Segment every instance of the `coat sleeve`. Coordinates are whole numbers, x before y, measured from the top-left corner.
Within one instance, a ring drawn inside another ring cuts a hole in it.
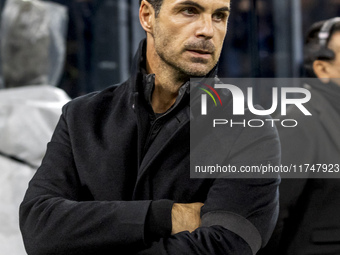
[[[278,215],[278,186],[280,182],[280,178],[245,178],[241,179],[229,178],[217,178],[213,183],[209,191],[207,198],[201,211],[201,226],[192,233],[186,232],[182,232],[167,238],[162,238],[157,242],[153,242],[149,247],[137,254],[196,254],[201,255],[205,254],[224,255],[228,254],[237,255],[256,254],[257,251],[267,243],[273,231]],[[250,130],[245,129],[239,137],[237,141],[233,146],[233,149],[228,158],[228,163],[233,164],[253,165],[254,164],[267,164],[268,160],[274,165],[280,164],[280,144],[277,132],[275,127]]]
[[[57,126],[44,158],[42,164],[31,181],[23,201],[20,207],[20,226],[26,250],[29,255],[66,254],[111,254],[120,247],[128,252],[145,246],[144,242],[145,236],[145,223],[150,205],[153,201],[89,201],[84,197],[84,193],[87,189],[80,182],[71,147],[65,117],[66,108],[64,108],[63,113]],[[168,200],[162,204],[168,207],[167,211],[171,212],[172,201]]]

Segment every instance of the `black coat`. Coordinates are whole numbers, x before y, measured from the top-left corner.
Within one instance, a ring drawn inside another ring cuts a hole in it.
[[[337,174],[339,178],[314,178],[312,171],[308,171],[302,179],[282,179],[280,186],[280,216],[274,233],[268,245],[260,254],[273,255],[271,254],[286,255],[340,255],[340,178],[340,173],[331,173]],[[340,161],[340,114],[321,93],[311,88],[311,100],[304,106],[312,113],[312,117],[303,115],[300,110],[294,106],[290,108],[285,118],[298,120],[298,126],[294,128],[279,128],[279,132],[282,146],[282,165],[288,165],[292,164],[301,165],[308,164],[318,166],[315,164],[326,164],[330,168],[334,166],[333,171],[337,171]],[[326,86],[324,83],[318,86]]]
[[[166,115],[155,121],[150,121],[151,108],[145,96],[149,83],[153,83],[153,75],[144,75],[139,71],[135,71],[130,79],[121,85],[111,87],[101,92],[88,95],[74,100],[65,106],[41,166],[32,180],[20,209],[20,224],[26,249],[29,255],[66,254],[194,254],[252,254],[268,240],[276,221],[278,206],[278,179],[191,179],[189,170],[190,140],[189,120],[190,112],[188,93],[182,91],[177,103]],[[279,161],[279,144],[276,128],[250,130],[238,126],[229,137],[227,143],[227,162],[260,162],[264,163],[271,159],[275,165]],[[203,202],[202,215],[202,226],[192,233],[184,232],[171,236],[171,210],[173,202],[187,203],[196,202]],[[140,48],[137,59],[141,62],[144,58]]]

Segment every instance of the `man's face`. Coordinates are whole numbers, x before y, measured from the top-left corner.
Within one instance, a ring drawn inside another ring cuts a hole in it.
[[[333,50],[336,56],[334,60],[330,61],[329,76],[333,82],[337,83],[340,87],[340,32],[335,32],[332,36],[330,41],[329,42],[328,47]]]
[[[164,0],[161,9],[156,19],[152,35],[154,40],[155,50],[161,60],[169,66],[186,75],[191,76],[204,76],[216,65],[220,55],[227,28],[227,22],[230,11],[230,0]]]

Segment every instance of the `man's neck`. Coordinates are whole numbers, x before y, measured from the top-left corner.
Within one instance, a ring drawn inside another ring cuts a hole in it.
[[[183,76],[183,75],[160,59],[159,55],[152,49],[153,45],[147,45],[146,58],[146,69],[147,73],[151,73],[155,74],[155,87],[152,95],[152,99],[151,104],[153,109],[155,113],[163,113],[167,111],[175,102],[178,95],[178,92],[181,86],[185,83],[188,78]]]

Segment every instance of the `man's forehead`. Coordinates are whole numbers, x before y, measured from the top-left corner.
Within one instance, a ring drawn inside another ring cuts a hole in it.
[[[332,49],[337,52],[340,52],[340,31],[335,31],[337,32],[334,32],[329,42],[328,47]]]
[[[172,4],[170,5],[182,4],[187,3],[187,4],[191,3],[195,3],[203,6],[218,6],[216,5],[226,6],[230,7],[230,0],[163,0],[163,4]]]

